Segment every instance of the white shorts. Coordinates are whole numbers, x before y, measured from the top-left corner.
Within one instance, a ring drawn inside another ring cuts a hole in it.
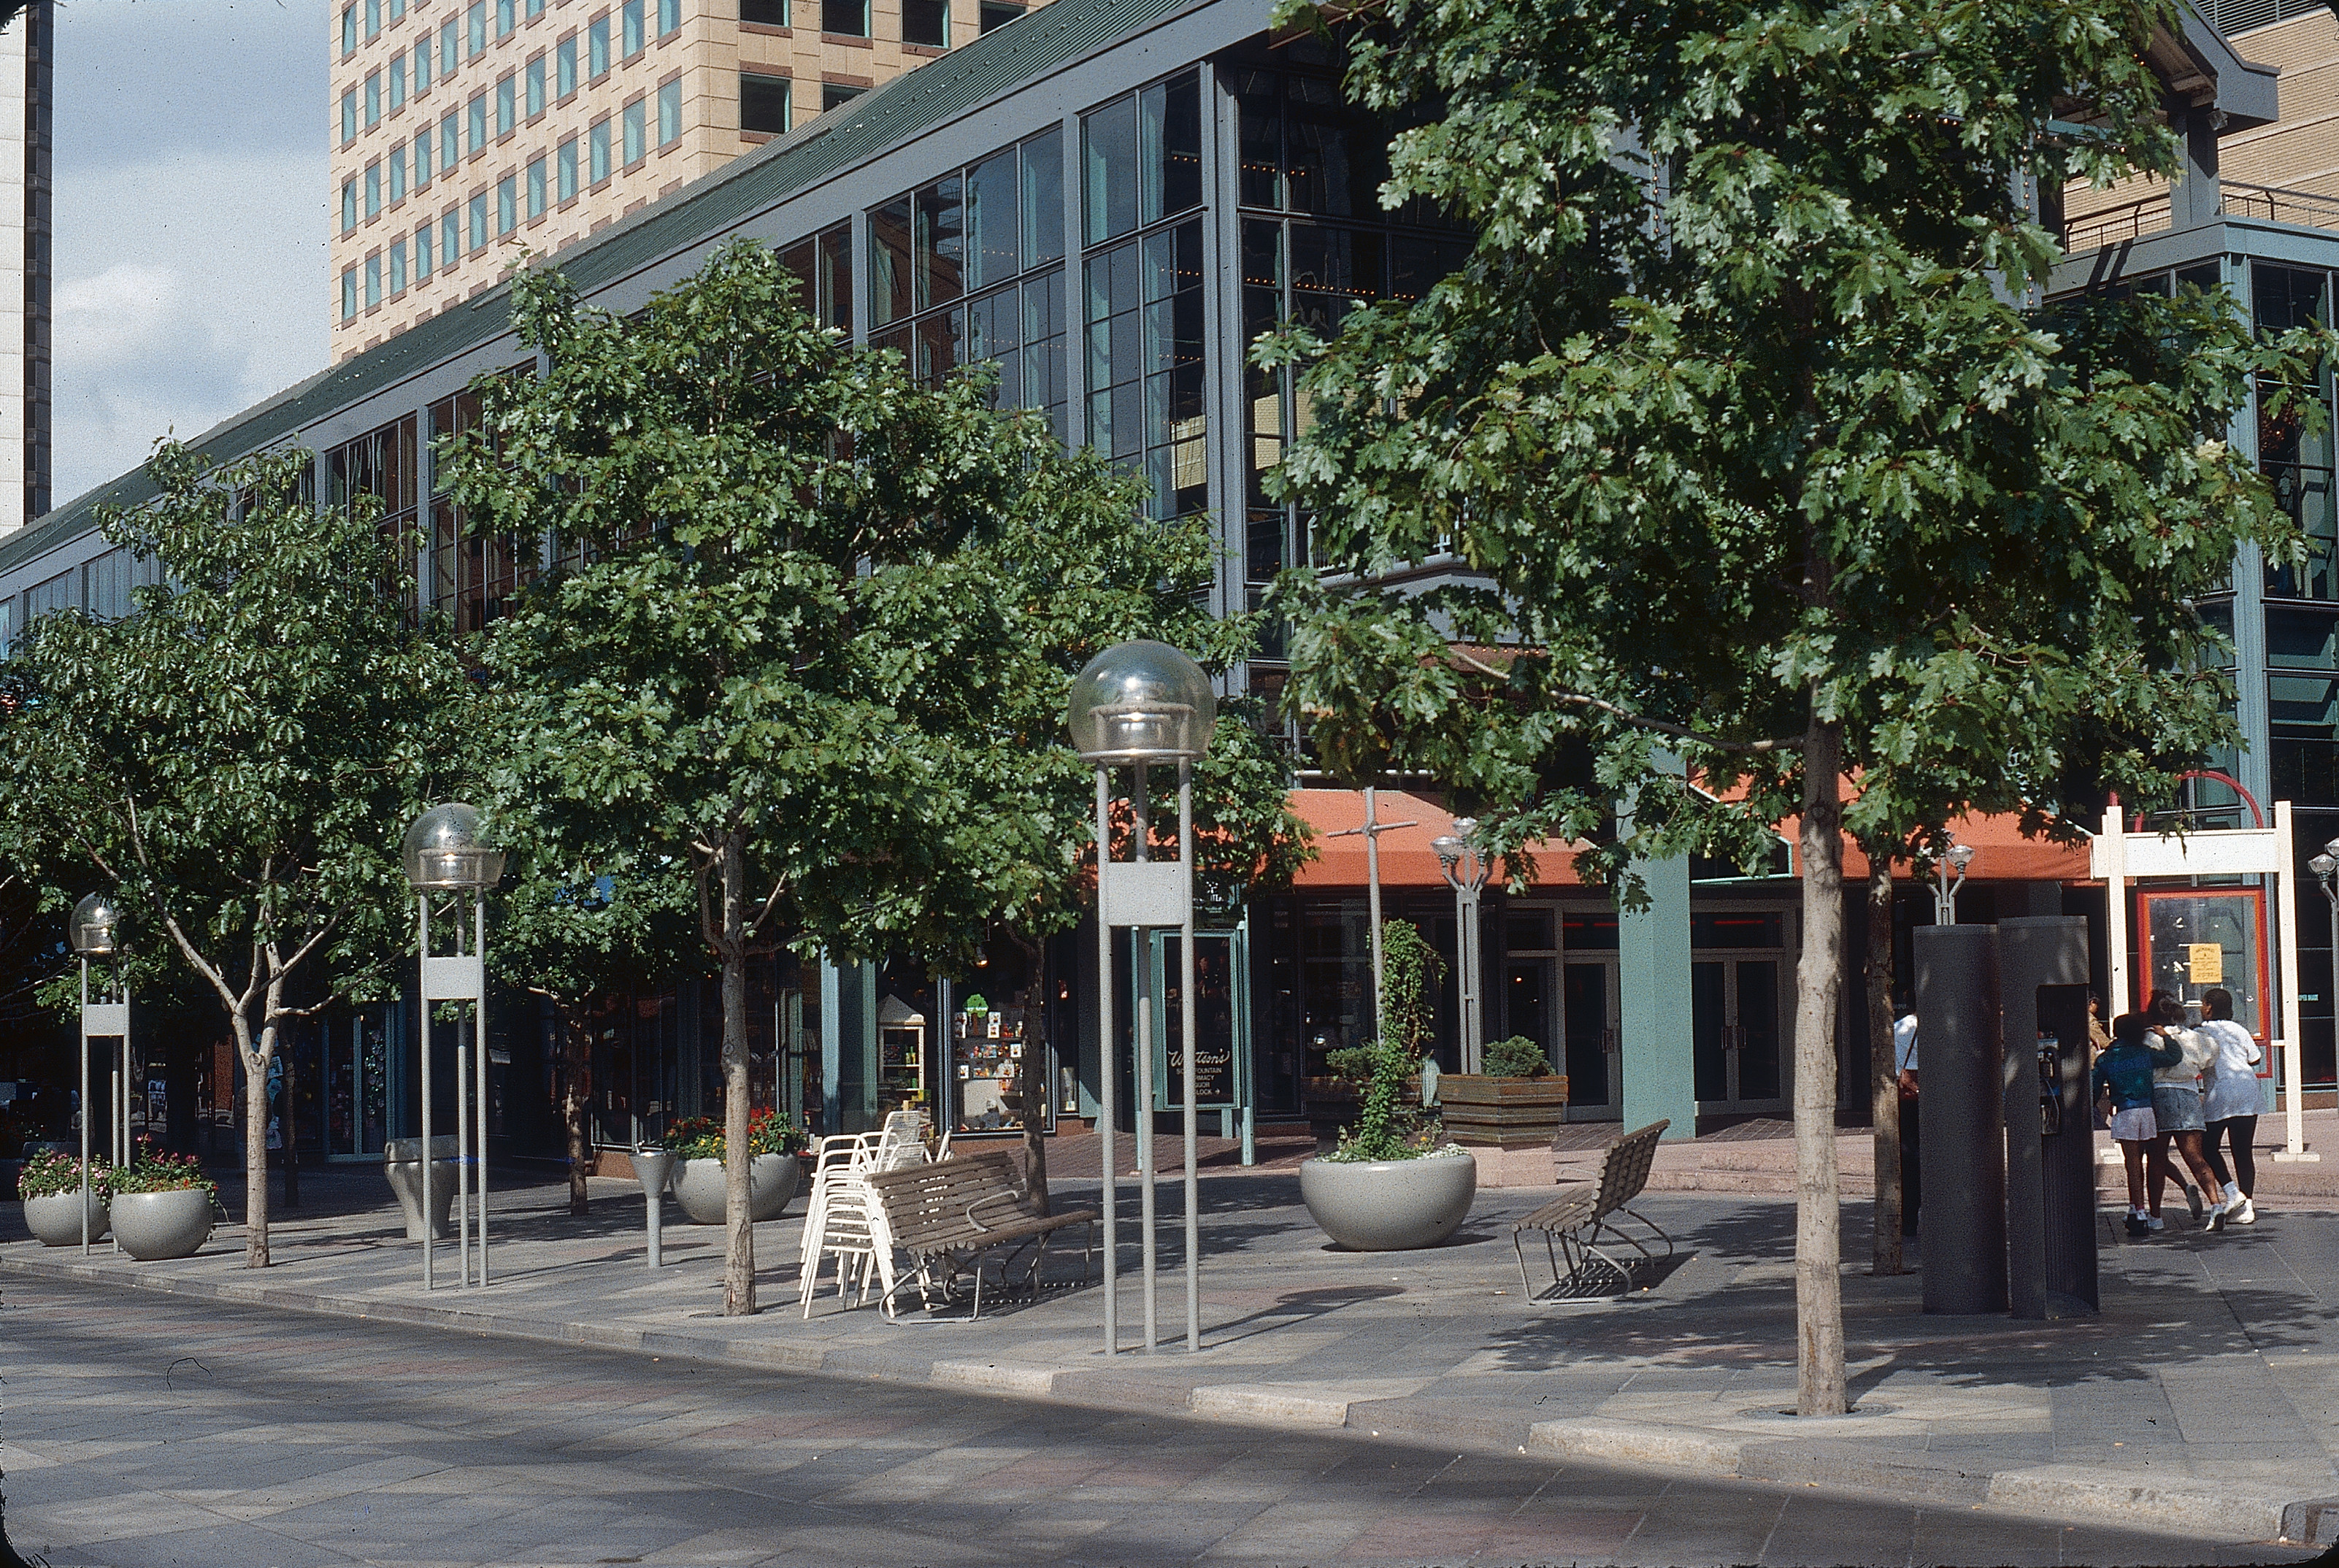
[[[2114,1139],[2125,1142],[2148,1142],[2157,1135],[2158,1129],[2154,1109],[2150,1106],[2140,1106],[2115,1111],[2107,1124]]]

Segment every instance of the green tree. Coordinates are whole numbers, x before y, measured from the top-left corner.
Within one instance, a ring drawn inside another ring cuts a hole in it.
[[[630,320],[584,306],[557,273],[523,274],[516,284],[515,324],[543,356],[543,374],[487,384],[482,435],[449,451],[454,493],[482,528],[560,540],[566,563],[498,625],[486,652],[490,682],[511,697],[486,795],[501,816],[534,815],[562,864],[591,866],[599,846],[629,844],[686,863],[695,879],[699,935],[721,969],[727,1193],[725,1312],[755,1310],[753,1236],[747,1217],[745,964],[780,946],[843,959],[905,952],[946,966],[994,930],[1042,933],[1061,918],[1076,843],[1062,838],[1067,800],[1090,798],[1060,735],[1069,668],[1097,636],[1147,626],[1163,585],[1133,575],[1177,564],[1144,539],[1127,490],[1089,455],[1064,456],[1039,420],[994,415],[979,378],[921,388],[895,355],[859,351],[814,323],[794,305],[794,282],[765,250],[742,242]],[[1041,577],[1022,557],[1058,527],[1094,548]]]
[[[117,891],[130,917],[175,952],[224,1011],[245,1079],[246,1266],[268,1265],[268,1081],[282,1026],[386,979],[390,956],[406,948],[398,841],[433,779],[427,715],[460,677],[445,654],[404,623],[395,561],[370,518],[308,502],[309,453],[280,450],[221,468],[167,440],[148,463],[159,497],[133,512],[110,508],[100,519],[105,539],[158,566],[163,583],[135,591],[135,612],[113,623],[63,611],[35,623],[9,671],[18,700],[0,757],[9,833],[39,856],[52,907],[65,908],[94,886]]]
[[[1360,310],[1328,345],[1290,331],[1262,350],[1266,363],[1301,365],[1318,422],[1287,456],[1279,490],[1315,508],[1318,536],[1346,582],[1290,581],[1296,696],[1334,765],[1361,772],[1389,751],[1487,799],[1496,846],[1603,833],[1612,801],[1637,788],[1632,835],[1585,858],[1614,875],[1633,853],[1702,849],[1754,865],[1773,823],[1798,817],[1803,911],[1793,1051],[1801,1411],[1844,1407],[1832,1046],[1842,954],[1841,837],[1896,839],[1955,810],[2020,813],[2028,832],[2061,834],[2107,790],[2149,802],[2204,748],[2234,741],[2230,686],[2189,597],[2223,580],[2245,540],[2283,557],[2293,537],[2247,463],[2219,441],[2257,376],[2279,406],[2321,343],[2255,344],[2226,300],[2097,297],[2037,304],[2059,250],[2015,193],[2176,167],[2145,45],[2163,9],[2120,0],[1578,6],[1393,0],[1350,36],[1349,93],[1381,112],[1433,116],[1397,140],[1384,200],[1437,203],[1475,229],[1469,263],[1419,301]],[[1377,581],[1449,540],[1471,575],[1411,597]]]

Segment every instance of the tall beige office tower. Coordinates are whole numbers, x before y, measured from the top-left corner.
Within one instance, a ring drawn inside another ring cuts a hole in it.
[[[548,252],[887,80],[1024,13],[1022,0],[342,0],[332,12],[334,359],[353,354],[494,283],[520,250]]]
[[[51,195],[54,0],[35,0],[27,5],[0,5],[0,536],[15,530],[44,514],[51,507]]]

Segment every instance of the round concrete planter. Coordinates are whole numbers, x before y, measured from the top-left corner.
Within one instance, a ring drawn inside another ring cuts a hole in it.
[[[208,1238],[213,1228],[213,1209],[210,1192],[198,1188],[118,1194],[112,1198],[109,1210],[115,1236],[123,1252],[142,1261],[173,1258],[192,1255]]]
[[[694,1159],[676,1162],[671,1188],[687,1219],[706,1226],[723,1223],[725,1217],[725,1176],[723,1161],[708,1159]],[[750,1210],[753,1220],[763,1221],[777,1218],[796,1192],[803,1178],[801,1165],[793,1155],[755,1155],[750,1161]]]
[[[421,1192],[420,1139],[390,1139],[385,1148],[385,1178],[400,1208],[407,1239],[419,1242],[424,1239]],[[459,1183],[457,1162],[459,1139],[449,1134],[432,1137],[431,1188],[431,1236],[443,1238],[453,1233],[450,1222],[451,1207]]]
[[[77,1190],[23,1199],[23,1212],[28,1229],[46,1247],[77,1246],[83,1239],[82,1194]],[[108,1212],[103,1197],[94,1189],[88,1196],[88,1239],[94,1241],[108,1234]]]
[[[1451,1237],[1467,1217],[1476,1190],[1477,1161],[1466,1155],[1433,1155],[1409,1160],[1384,1162],[1345,1162],[1313,1158],[1300,1164],[1301,1195],[1314,1220],[1334,1241],[1354,1251],[1387,1251],[1433,1247]]]

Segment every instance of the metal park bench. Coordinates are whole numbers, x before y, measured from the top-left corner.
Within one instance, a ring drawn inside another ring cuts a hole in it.
[[[1529,1231],[1545,1235],[1555,1287],[1584,1272],[1595,1257],[1630,1287],[1630,1270],[1602,1248],[1603,1237],[1634,1248],[1643,1263],[1660,1260],[1642,1240],[1618,1226],[1614,1218],[1622,1214],[1663,1243],[1665,1257],[1674,1251],[1673,1240],[1661,1228],[1629,1208],[1646,1188],[1657,1143],[1671,1123],[1664,1119],[1618,1138],[1605,1148],[1596,1178],[1565,1188],[1558,1198],[1522,1218],[1514,1228],[1514,1240],[1521,1268],[1523,1287],[1532,1299],[1536,1293],[1529,1277],[1523,1241]]]
[[[890,1317],[894,1315],[893,1295],[914,1282],[927,1305],[952,1298],[961,1277],[972,1275],[974,1316],[980,1316],[983,1260],[1005,1249],[1000,1270],[1003,1285],[1014,1255],[1028,1247],[1031,1255],[1027,1277],[1036,1297],[1047,1241],[1056,1231],[1077,1224],[1088,1227],[1088,1257],[1092,1258],[1098,1210],[1087,1209],[1041,1215],[1012,1153],[999,1149],[863,1176],[882,1216],[883,1233],[878,1241],[886,1288],[880,1304]],[[908,1256],[913,1273],[897,1283],[892,1277],[890,1252],[896,1249]]]

